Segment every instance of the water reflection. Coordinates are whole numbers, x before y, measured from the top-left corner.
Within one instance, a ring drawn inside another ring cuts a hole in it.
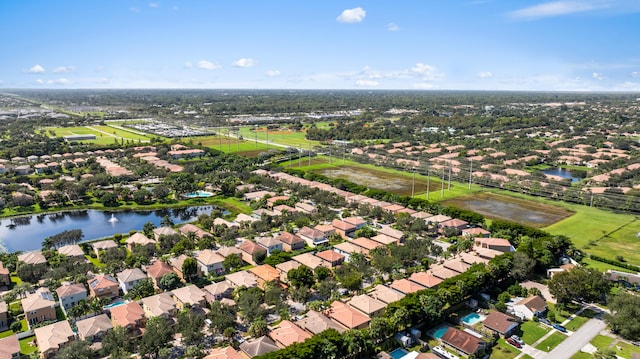
[[[168,216],[172,222],[177,224],[195,220],[201,214],[209,214],[216,208],[212,206],[198,206],[193,207],[147,211],[123,211],[119,212],[109,211],[86,210],[52,213],[12,218],[4,225],[0,226],[0,245],[4,245],[9,251],[25,251],[39,249],[43,239],[67,230],[82,229],[85,240],[89,240],[112,236],[117,233],[125,234],[132,230],[142,230],[145,223],[150,222],[159,227],[163,218]],[[109,221],[113,216],[118,221]],[[35,221],[30,220],[35,217]]]

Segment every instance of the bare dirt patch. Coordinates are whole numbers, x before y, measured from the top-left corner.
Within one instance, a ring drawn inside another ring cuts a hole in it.
[[[538,228],[546,227],[572,215],[572,212],[563,208],[518,198],[489,193],[478,193],[472,195],[460,197],[443,201],[442,204],[457,207],[474,211],[479,213],[490,219],[498,219],[511,221]]]

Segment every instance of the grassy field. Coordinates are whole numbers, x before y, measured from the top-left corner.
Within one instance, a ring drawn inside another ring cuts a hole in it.
[[[25,355],[29,355],[37,351],[37,346],[32,343],[35,341],[35,336],[30,336],[19,340],[20,350],[21,354]]]
[[[511,345],[506,342],[504,338],[500,338],[495,346],[492,348],[490,358],[493,359],[509,359],[514,358],[521,352]]]
[[[84,140],[78,142],[83,142],[101,144],[110,144],[117,140],[122,142],[123,138],[125,141],[144,142],[148,142],[150,138],[146,136],[141,135],[126,131],[109,126],[80,126],[78,127],[46,127],[41,129],[49,134],[53,132],[55,137],[60,137],[74,135],[80,135],[91,134],[96,136],[96,140]]]
[[[557,332],[555,332],[552,334],[546,339],[536,346],[536,348],[543,351],[548,352],[552,350],[563,341],[568,337],[564,334]]]
[[[286,130],[278,131],[269,131],[267,135],[266,128],[261,127],[255,128],[252,126],[244,126],[239,129],[239,135],[243,136],[244,139],[248,141],[254,141],[254,139],[265,141],[268,139],[270,143],[276,143],[288,146],[305,149],[311,149],[315,146],[319,146],[321,142],[317,141],[307,140],[305,137],[307,132],[301,131],[290,131]]]
[[[607,348],[612,344],[615,339],[611,337],[600,335],[598,335],[592,339],[590,343],[593,345],[597,348]]]
[[[227,153],[233,153],[249,157],[256,157],[261,152],[265,152],[269,149],[275,148],[278,149],[282,149],[282,147],[277,147],[273,145],[267,146],[265,143],[255,142],[247,140],[242,140],[230,137],[217,135],[209,135],[211,136],[189,137],[183,139],[187,141],[192,141],[194,143]]]

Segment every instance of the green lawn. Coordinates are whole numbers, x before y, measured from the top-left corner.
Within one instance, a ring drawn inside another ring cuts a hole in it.
[[[13,284],[13,286],[17,285],[22,284],[22,280],[16,275],[11,274],[10,279]]]
[[[37,351],[37,346],[32,344],[35,340],[35,336],[30,336],[19,340],[21,354],[26,355],[28,355]]]
[[[551,330],[548,327],[542,324],[532,321],[528,321],[521,324],[520,328],[522,333],[521,337],[525,343],[531,345],[542,337]]]
[[[11,330],[5,330],[7,331],[0,332],[0,339],[3,338],[5,338],[14,334],[15,333]]]
[[[565,325],[566,329],[570,331],[575,331],[579,328],[590,319],[587,317],[579,316],[577,316]]]
[[[100,262],[98,258],[94,258],[88,255],[85,255],[85,258],[89,261],[97,268],[102,268],[106,267],[106,264]]]
[[[536,346],[536,348],[543,351],[548,352],[552,350],[564,340],[568,337],[564,334],[557,332],[555,332],[552,334],[546,339]]]
[[[306,132],[302,132],[290,131],[286,129],[279,131],[269,131],[268,136],[269,143],[277,143],[298,148],[301,147],[304,149],[312,148],[320,145],[320,141],[306,140]],[[239,133],[246,141],[252,141],[256,139],[266,141],[267,139],[267,132],[262,128],[258,128],[258,131],[255,131],[253,126],[240,127]]]
[[[584,266],[595,269],[599,271],[604,272],[610,269],[619,271],[624,272],[632,273],[634,272],[624,268],[623,268],[609,264],[593,260],[589,258],[583,258],[582,261],[583,266]],[[610,259],[614,259],[616,258],[612,258]]]
[[[517,348],[507,343],[504,338],[500,338],[497,343],[492,349],[490,357],[492,359],[509,359],[514,358],[521,352]]]
[[[592,354],[587,353],[579,351],[578,351],[570,358],[573,359],[591,359],[593,358]]]
[[[611,337],[600,335],[598,335],[592,339],[590,343],[595,347],[601,349],[607,348],[612,344],[615,339]]]
[[[629,344],[622,342],[618,342],[611,348],[616,351],[616,355],[617,355],[626,359],[631,359],[632,354],[639,351],[638,347],[635,346],[631,344]]]

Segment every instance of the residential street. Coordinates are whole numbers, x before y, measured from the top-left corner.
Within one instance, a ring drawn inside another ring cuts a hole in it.
[[[544,359],[568,359],[588,343],[606,327],[606,323],[599,318],[592,318],[583,325],[544,357]]]

